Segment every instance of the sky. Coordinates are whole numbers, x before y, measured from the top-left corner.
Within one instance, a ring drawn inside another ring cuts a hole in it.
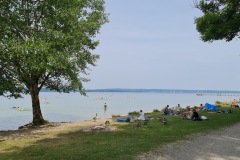
[[[201,41],[200,36],[196,29],[196,24],[194,24],[194,19],[202,15],[201,11],[194,7],[194,0],[175,1],[169,0],[105,0],[106,13],[109,13],[109,23],[104,24],[96,38],[101,42],[93,54],[99,54],[100,58],[96,64],[96,67],[92,67],[87,76],[91,81],[83,84],[86,89],[126,88],[135,89],[139,88],[144,89],[160,89],[215,90],[240,90],[240,39],[234,39],[230,42],[220,41],[215,41],[211,43]]]

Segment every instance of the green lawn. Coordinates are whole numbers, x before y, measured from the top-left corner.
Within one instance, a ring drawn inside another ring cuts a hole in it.
[[[0,141],[0,159],[11,159],[15,160],[24,159],[35,159],[33,160],[42,159],[57,160],[61,159],[100,160],[111,160],[115,159],[119,160],[124,159],[133,159],[136,155],[153,150],[157,147],[161,147],[164,144],[187,138],[187,136],[202,132],[206,132],[223,127],[229,126],[240,121],[240,109],[233,109],[233,113],[223,114],[209,114],[203,111],[198,114],[208,116],[208,120],[202,121],[196,121],[184,120],[180,117],[176,116],[166,116],[168,121],[168,125],[163,125],[163,123],[156,118],[160,116],[159,111],[147,114],[156,119],[151,120],[147,126],[137,127],[135,123],[130,124],[126,123],[118,123],[119,131],[109,132],[80,132],[75,129],[67,131],[63,133],[50,133],[39,138],[34,138],[15,140]],[[54,136],[48,136],[52,134]]]

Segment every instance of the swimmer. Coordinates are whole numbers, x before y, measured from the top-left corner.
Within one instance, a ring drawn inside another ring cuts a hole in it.
[[[105,108],[107,108],[107,104],[105,102],[104,107]]]

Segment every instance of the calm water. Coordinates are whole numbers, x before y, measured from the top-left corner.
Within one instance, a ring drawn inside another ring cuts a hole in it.
[[[161,109],[168,104],[172,107],[177,105],[179,103],[182,107],[191,106],[197,106],[201,103],[205,104],[206,102],[211,103],[215,103],[215,101],[228,101],[240,98],[236,96],[220,96],[214,95],[196,96],[196,94],[181,94],[151,93],[139,93],[113,92],[89,92],[87,97],[82,96],[78,93],[62,94],[54,92],[41,92],[40,95],[42,113],[44,118],[45,119],[52,122],[63,122],[80,121],[90,119],[96,115],[97,112],[98,117],[110,117],[113,115],[125,115],[129,112],[134,111],[139,111],[141,108],[144,112],[151,111],[154,109]],[[0,97],[0,130],[11,130],[16,129],[20,126],[24,125],[32,121],[32,117],[31,102],[30,96],[26,96],[22,99],[9,99]],[[24,110],[19,111],[12,107],[19,107]],[[104,103],[107,103],[107,110],[104,110]]]

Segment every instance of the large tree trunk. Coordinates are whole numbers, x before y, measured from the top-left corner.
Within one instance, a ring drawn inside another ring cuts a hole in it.
[[[45,121],[42,116],[40,105],[39,96],[38,85],[36,84],[32,84],[31,89],[30,87],[30,92],[32,101],[32,105],[33,117],[33,125],[42,125],[46,122]]]

